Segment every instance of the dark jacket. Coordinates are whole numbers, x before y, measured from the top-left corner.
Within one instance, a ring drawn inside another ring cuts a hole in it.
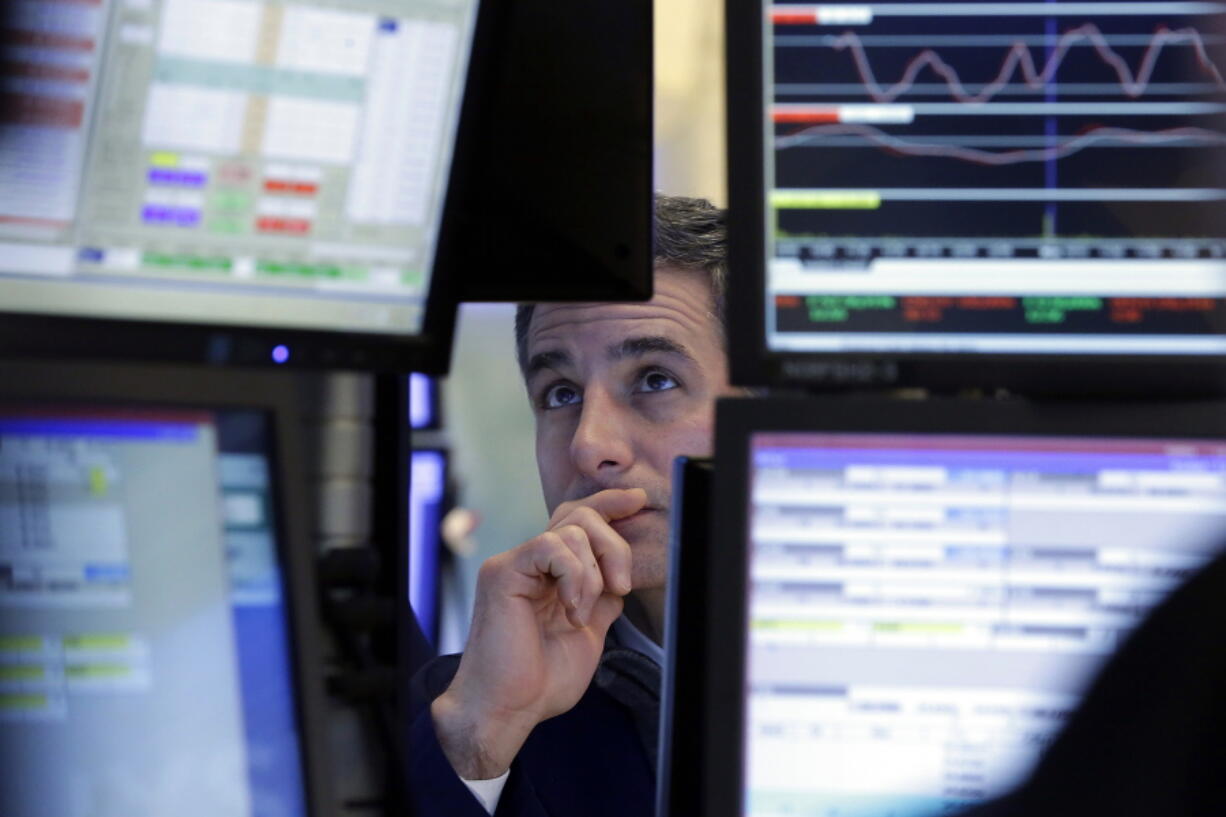
[[[513,762],[495,817],[620,817],[652,814],[655,806],[655,763],[659,700],[659,667],[643,655],[620,647],[611,635],[592,684],[572,710],[537,725]],[[432,661],[413,678],[410,699],[407,778],[411,816],[486,817],[487,812],[454,772],[437,741],[428,705],[445,690],[459,666],[459,655],[450,655]]]
[[[1011,794],[967,812],[965,817],[1167,817],[1226,816],[1226,644],[1226,550],[1158,606],[1108,662],[1067,724],[1028,779]]]

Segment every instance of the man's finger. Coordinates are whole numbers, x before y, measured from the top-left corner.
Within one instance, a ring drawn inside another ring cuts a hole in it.
[[[570,621],[573,626],[582,627],[585,622],[578,620],[578,610],[582,600],[585,569],[583,565],[558,534],[547,532],[533,540],[525,547],[521,547],[515,567],[520,572],[538,579],[551,578],[556,581],[556,591]]]
[[[586,534],[589,547],[599,565],[603,578],[604,589],[619,594],[629,593],[631,586],[632,553],[628,543],[595,509],[581,505],[560,523],[564,526],[572,525],[580,527]]]
[[[588,625],[603,638],[614,620],[621,614],[624,606],[624,601],[622,597],[606,593],[599,598],[594,606]]]
[[[589,536],[583,527],[575,524],[567,524],[554,529],[553,533],[558,535],[581,563],[584,571],[580,601],[577,609],[579,621],[588,622],[592,608],[604,590],[605,581],[599,564],[589,541]]]
[[[551,518],[551,528],[557,523],[571,514],[577,507],[590,507],[602,516],[606,522],[630,516],[643,508],[647,502],[647,492],[639,487],[630,489],[606,489],[584,498],[563,503],[556,508]]]

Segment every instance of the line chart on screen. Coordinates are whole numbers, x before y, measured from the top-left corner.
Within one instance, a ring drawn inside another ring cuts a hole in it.
[[[846,235],[941,236],[931,204],[938,201],[944,223],[953,215],[970,236],[1054,241],[1075,237],[1166,239],[1161,253],[1189,252],[1182,242],[1196,238],[1194,256],[1213,254],[1203,239],[1215,236],[1226,201],[1218,168],[1226,140],[1221,122],[1226,109],[1226,7],[1208,3],[924,3],[826,6],[776,5],[770,8],[772,63],[768,89],[769,123],[774,135],[772,207],[777,216],[777,237]],[[880,226],[888,208],[890,230]]]
[[[770,348],[795,352],[870,351],[944,352],[969,348],[1006,354],[1076,349],[1081,353],[1218,354],[1225,348],[1219,336],[1226,320],[1226,4],[1197,2],[991,2],[769,5],[764,11],[763,125],[769,144],[763,153],[769,265],[767,321]]]

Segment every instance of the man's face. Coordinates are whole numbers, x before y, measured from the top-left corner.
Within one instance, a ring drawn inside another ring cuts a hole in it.
[[[579,499],[608,488],[644,488],[648,504],[641,512],[612,524],[631,546],[633,557],[632,584],[635,590],[663,587],[667,579],[671,469],[674,458],[681,455],[705,456],[711,453],[715,397],[734,393],[728,383],[727,363],[707,278],[703,273],[665,268],[655,271],[655,296],[647,303],[542,304],[536,308],[527,335],[527,388],[536,418],[536,453],[544,496],[551,514],[561,502]]]

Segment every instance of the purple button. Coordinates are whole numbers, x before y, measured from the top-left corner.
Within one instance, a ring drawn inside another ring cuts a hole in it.
[[[151,205],[147,205],[142,208],[142,221],[149,223],[164,223],[164,213],[165,208]]]
[[[165,224],[184,227],[198,226],[201,219],[201,211],[193,208],[170,207],[155,205],[145,205],[142,210],[142,220],[147,223],[156,224]]]
[[[148,172],[148,182],[157,185],[192,187],[203,187],[207,180],[207,175],[203,172],[161,168],[151,168]]]

